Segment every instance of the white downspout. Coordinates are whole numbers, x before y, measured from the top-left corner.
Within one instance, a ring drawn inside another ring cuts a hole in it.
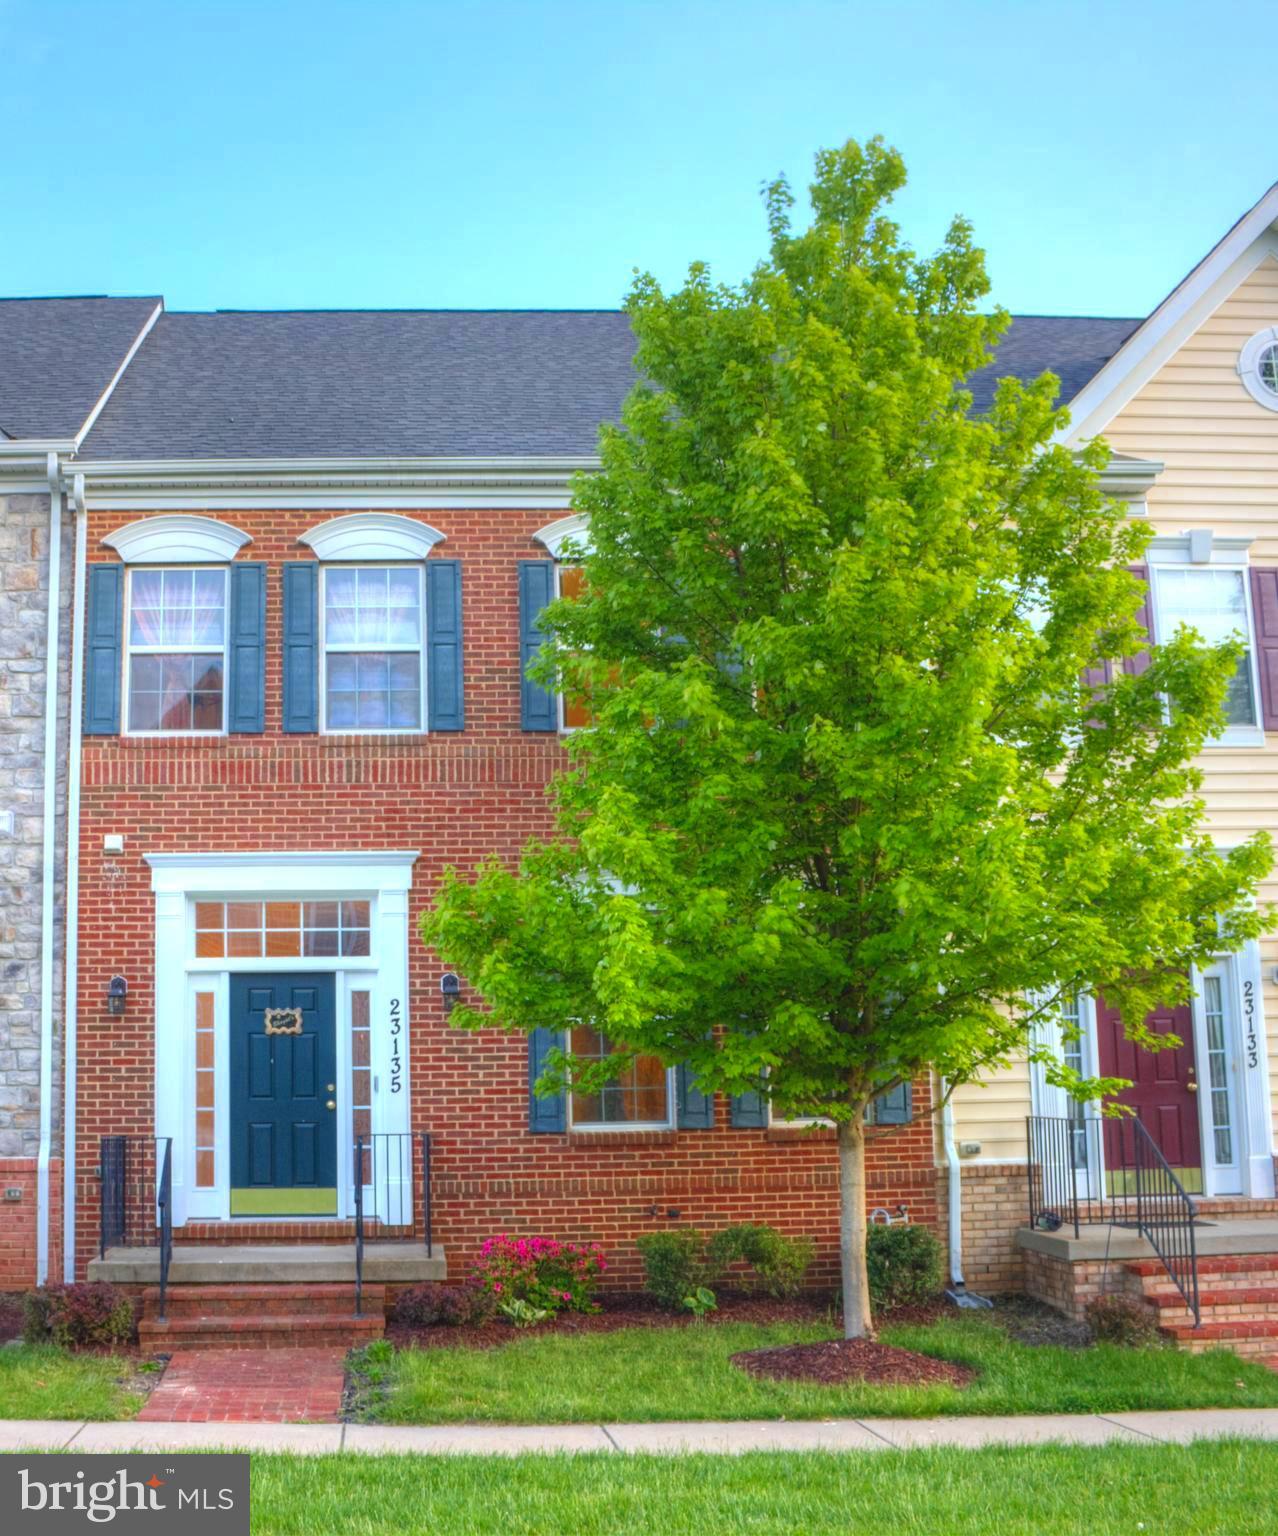
[[[63,1225],[63,1266],[65,1282],[74,1283],[76,1256],[76,1094],[77,1080],[79,835],[81,790],[82,708],[86,587],[87,518],[83,473],[74,475],[71,495],[75,533],[71,602],[72,611],[71,668],[69,714],[65,974],[64,1000]]]
[[[965,1286],[962,1265],[962,1202],[960,1162],[955,1141],[952,1098],[946,1096],[942,1112],[943,1143],[948,1169],[948,1213],[950,1277],[954,1288],[961,1292]],[[942,1080],[942,1093],[947,1093],[947,1084]]]
[[[49,1264],[49,1167],[52,1135],[53,1079],[52,1065],[54,1022],[53,1013],[57,782],[57,750],[62,496],[60,467],[57,452],[48,452],[46,466],[50,498],[47,604],[46,670],[43,771],[40,1008],[39,1129],[37,1160],[37,1285],[47,1284]]]

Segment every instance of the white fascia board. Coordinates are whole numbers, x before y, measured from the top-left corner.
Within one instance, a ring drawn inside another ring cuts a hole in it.
[[[365,851],[272,851],[241,853],[179,853],[143,855],[152,872],[152,891],[157,894],[239,894],[244,895],[294,893],[304,887],[307,892],[385,891],[410,889],[413,866],[420,854],[414,850]]]
[[[89,461],[80,463],[95,507],[151,509],[232,509],[313,507],[319,509],[375,510],[396,508],[422,510],[458,507],[514,507],[565,510],[571,505],[570,477],[599,468],[598,457],[457,457],[237,460]]]
[[[1278,217],[1278,184],[1274,186],[1235,225],[1199,265],[1169,294],[1111,359],[1069,403],[1070,423],[1058,439],[1073,446],[1102,434],[1111,421],[1220,304],[1268,256],[1278,256],[1278,237],[1272,229]]]
[[[130,347],[104,390],[95,403],[75,436],[74,445],[77,450],[81,446],[126,370],[163,311],[164,305],[161,298]]]

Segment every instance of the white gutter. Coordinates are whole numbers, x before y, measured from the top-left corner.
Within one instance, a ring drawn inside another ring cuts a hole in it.
[[[63,1272],[67,1284],[75,1281],[76,1193],[76,1139],[77,1079],[79,834],[81,790],[82,707],[86,586],[87,514],[83,474],[74,475],[71,501],[75,519],[74,559],[71,597],[72,611],[71,667],[69,708],[66,907],[63,1076],[64,1084],[63,1142]]]
[[[39,1107],[39,1140],[37,1158],[37,1286],[47,1283],[49,1262],[49,1167],[52,1133],[52,1084],[56,850],[57,740],[62,498],[60,467],[57,452],[48,452],[46,466],[50,505],[48,567],[48,611],[46,653],[42,834]]]
[[[954,1287],[961,1291],[965,1285],[962,1267],[962,1207],[960,1162],[955,1141],[953,1105],[951,1097],[946,1097],[942,1112],[943,1145],[949,1174],[948,1179],[949,1257],[951,1281]],[[947,1086],[942,1079],[942,1094],[947,1093]]]

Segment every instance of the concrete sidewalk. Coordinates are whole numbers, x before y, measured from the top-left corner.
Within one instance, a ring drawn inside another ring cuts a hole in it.
[[[1278,1408],[1127,1412],[1122,1414],[805,1421],[680,1422],[639,1424],[534,1426],[477,1425],[402,1427],[346,1424],[176,1423],[52,1421],[0,1421],[0,1452],[20,1449],[119,1452],[219,1448],[318,1454],[333,1452],[508,1455],[530,1452],[687,1453],[738,1454],[749,1451],[875,1451],[943,1446],[1135,1443],[1187,1443],[1195,1439],[1231,1436],[1278,1441]]]

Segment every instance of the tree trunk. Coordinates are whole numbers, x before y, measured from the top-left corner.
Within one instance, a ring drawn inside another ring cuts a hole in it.
[[[869,1337],[872,1333],[867,1267],[865,1153],[864,1122],[859,1114],[838,1126],[838,1140],[840,1184],[840,1243],[844,1334],[846,1338]]]

